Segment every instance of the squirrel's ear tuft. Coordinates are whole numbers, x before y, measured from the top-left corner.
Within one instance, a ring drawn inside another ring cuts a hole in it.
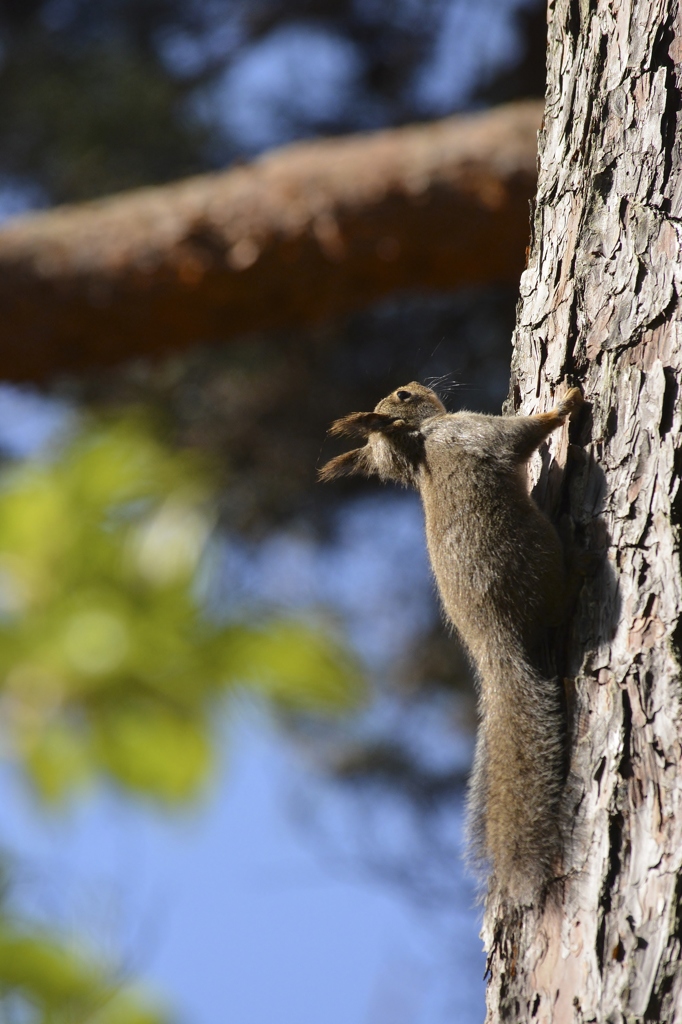
[[[372,471],[368,463],[366,447],[349,451],[328,461],[318,472],[318,479],[323,482],[328,482],[343,476],[359,474],[370,475]]]
[[[395,417],[380,413],[372,412],[352,413],[333,422],[328,432],[333,436],[353,436],[367,438],[371,432],[386,430],[395,421]]]

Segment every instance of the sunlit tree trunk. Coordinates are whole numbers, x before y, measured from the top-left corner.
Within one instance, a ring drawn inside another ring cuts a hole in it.
[[[583,387],[588,406],[570,435],[553,442],[554,471],[540,473],[540,494],[556,514],[571,512],[578,546],[602,556],[601,564],[587,576],[576,605],[562,671],[574,693],[569,794],[572,839],[565,856],[566,881],[558,894],[558,907],[518,914],[489,902],[483,929],[489,955],[488,1023],[682,1022],[682,766],[679,759],[682,734],[680,519],[682,512],[681,380],[682,374],[682,170],[681,129],[682,28],[678,0],[558,0],[550,4],[547,107],[540,142],[540,173],[528,266],[523,276],[514,351],[510,405],[525,412],[548,408],[558,384],[567,376]],[[564,467],[562,489],[553,487]]]

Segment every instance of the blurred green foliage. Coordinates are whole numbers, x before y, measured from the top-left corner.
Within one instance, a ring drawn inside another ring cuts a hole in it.
[[[15,760],[45,801],[58,802],[92,777],[103,776],[136,793],[172,804],[196,794],[209,771],[216,706],[228,694],[247,691],[285,707],[333,714],[354,707],[363,694],[359,675],[349,656],[322,632],[299,622],[221,623],[207,615],[197,596],[197,570],[207,571],[213,526],[209,474],[194,453],[171,450],[160,443],[142,419],[134,416],[85,429],[57,457],[27,462],[5,470],[0,478],[0,739],[4,756]],[[57,1024],[154,1024],[158,1017],[134,996],[118,990],[111,973],[82,952],[0,912],[0,1020]]]
[[[46,931],[0,917],[0,1020],[13,1024],[94,1024],[162,1024],[168,1018],[142,993],[117,981],[115,970],[100,963],[85,951],[58,941]]]
[[[193,584],[212,532],[209,478],[194,454],[165,449],[139,419],[130,418],[85,430],[57,459],[26,463],[5,472],[0,484],[0,700],[3,746],[18,759],[44,799],[56,800],[96,773],[104,773],[129,788],[169,802],[190,797],[208,773],[211,745],[210,723],[216,699],[239,685],[293,707],[334,711],[350,708],[360,697],[359,676],[346,654],[326,637],[299,622],[280,621],[260,626],[215,623],[201,610]]]

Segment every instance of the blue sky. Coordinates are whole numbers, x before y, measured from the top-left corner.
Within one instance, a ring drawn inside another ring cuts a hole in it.
[[[122,960],[132,974],[142,976],[186,1024],[319,1024],[439,1024],[448,1021],[469,1024],[483,1020],[483,957],[477,935],[479,924],[472,885],[456,858],[452,864],[455,897],[445,908],[424,907],[363,869],[360,861],[329,862],[310,836],[295,827],[287,807],[289,790],[302,784],[301,768],[261,712],[244,706],[224,734],[221,767],[203,803],[190,811],[169,816],[102,789],[60,815],[45,815],[9,768],[0,775],[4,842],[23,862],[16,896],[23,906]],[[339,828],[353,831],[352,812],[330,787],[325,810]]]

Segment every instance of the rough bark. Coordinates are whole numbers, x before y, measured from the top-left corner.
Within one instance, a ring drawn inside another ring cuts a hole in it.
[[[55,371],[72,371],[254,331],[311,323],[349,310],[401,288],[449,289],[465,284],[519,280],[527,241],[528,203],[536,187],[536,139],[542,108],[534,100],[424,126],[291,146],[245,167],[16,220],[0,232],[0,304],[4,378],[39,379]]]
[[[682,373],[682,153],[680,141],[682,28],[678,0],[556,0],[550,4],[547,107],[540,142],[540,169],[529,264],[522,278],[512,371],[511,406],[528,412],[549,407],[554,391],[566,375],[583,386],[588,406],[573,435],[553,442],[553,466],[535,467],[542,484],[552,483],[564,466],[563,490],[552,490],[574,521],[579,545],[605,557],[584,583],[573,619],[564,674],[575,682],[568,809],[573,826],[557,905],[519,915],[492,903],[486,909],[484,935],[489,953],[488,1022],[597,1022],[682,1021],[682,772],[681,611],[680,533],[682,464],[680,388]]]

